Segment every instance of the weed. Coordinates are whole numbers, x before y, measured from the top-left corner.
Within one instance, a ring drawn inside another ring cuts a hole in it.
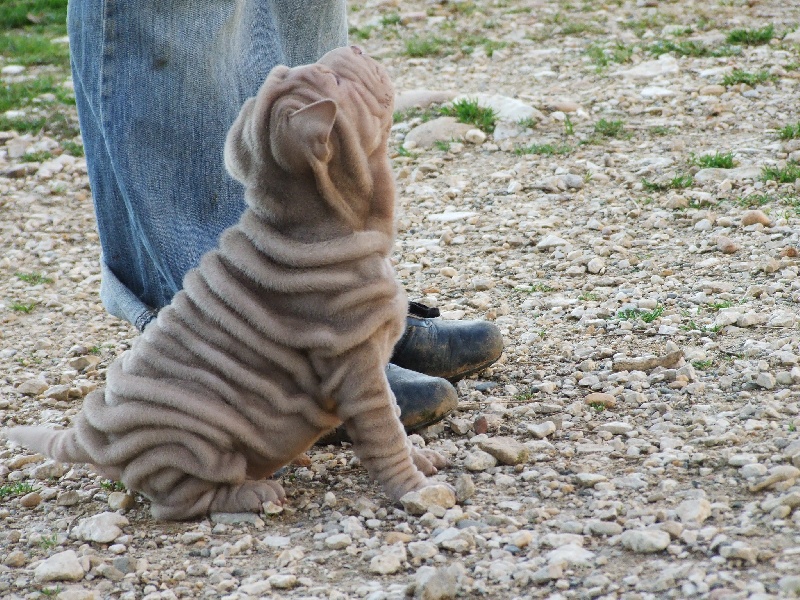
[[[66,22],[66,14],[67,0],[4,0],[0,5],[0,30],[8,30],[35,25],[41,26],[55,24],[61,25]]]
[[[101,352],[101,348],[96,345],[91,347],[88,350],[89,353],[95,355],[99,355]]]
[[[723,77],[723,85],[727,87],[738,84],[745,84],[753,87],[760,83],[763,83],[771,79],[772,77],[767,70],[762,70],[756,73],[752,73],[739,69],[733,69],[730,73],[726,73]]]
[[[125,491],[126,489],[125,485],[121,482],[108,479],[100,482],[100,485],[104,490],[112,492],[115,491]]]
[[[653,126],[648,131],[654,135],[661,136],[669,135],[671,132],[671,128],[664,126]]]
[[[52,283],[53,281],[52,279],[44,276],[40,273],[36,272],[28,273],[24,273],[18,272],[14,274],[20,280],[30,284],[31,285],[37,285],[41,284]]]
[[[617,42],[612,48],[605,48],[598,44],[592,44],[587,48],[586,53],[591,61],[600,69],[607,67],[611,62],[618,63],[624,63],[629,62],[633,53],[633,48]]]
[[[3,499],[7,497],[21,496],[33,492],[38,491],[40,488],[32,486],[30,483],[24,482],[19,482],[17,483],[0,486],[0,499]]]
[[[593,402],[588,405],[597,412],[599,413],[604,411],[606,408],[605,404],[601,402]]]
[[[568,154],[572,149],[571,147],[565,144],[533,144],[529,146],[515,149],[515,153],[519,155],[527,155],[531,154],[542,155],[559,155]]]
[[[60,585],[56,585],[55,587],[42,587],[40,591],[41,594],[48,597],[56,597],[61,593],[62,589]]]
[[[565,114],[564,127],[566,136],[574,136],[574,126],[568,114]]]
[[[594,133],[603,137],[610,138],[625,138],[630,136],[624,131],[624,124],[622,120],[617,120],[609,121],[605,119],[601,119],[594,125]]]
[[[773,180],[779,183],[793,183],[798,179],[800,179],[800,164],[796,162],[790,161],[782,168],[775,166],[766,166],[762,168],[761,179],[764,181],[768,181]]]
[[[774,26],[770,24],[762,28],[756,29],[739,29],[730,31],[726,38],[726,42],[730,44],[747,45],[747,46],[758,45],[763,45],[769,43],[774,36]]]
[[[692,152],[690,156],[690,164],[699,166],[705,168],[717,168],[730,169],[734,167],[735,163],[732,152],[722,154],[716,151],[714,154],[708,154],[697,156]]]
[[[603,33],[603,30],[595,25],[590,23],[575,21],[566,23],[561,29],[560,34],[567,36],[571,35],[594,34],[598,34]]]
[[[788,431],[793,432],[795,432],[797,429],[795,423],[791,422],[790,422],[788,426]]]
[[[779,130],[779,135],[780,139],[789,139],[800,138],[800,121],[795,125],[787,125]]]
[[[709,368],[713,365],[713,360],[696,360],[691,362],[692,366],[697,369],[703,371],[707,370]]]
[[[716,48],[711,48],[699,42],[687,40],[676,42],[669,40],[659,40],[647,48],[648,52],[654,55],[659,56],[663,54],[670,53],[680,56],[699,57],[718,57],[734,55],[742,52],[739,48],[731,46],[723,46]]]
[[[417,155],[416,154],[409,151],[409,150],[402,146],[398,146],[396,149],[398,155],[402,157],[407,157],[412,158]]]
[[[532,293],[548,293],[556,290],[555,288],[545,283],[534,283],[530,285],[526,286],[519,286],[515,289],[525,292]]]
[[[43,162],[52,159],[53,155],[48,151],[38,151],[40,152],[25,153],[21,158],[21,162]]]
[[[359,40],[366,40],[370,38],[374,27],[368,25],[363,27],[350,27],[348,32],[350,36]]]
[[[700,325],[693,320],[690,320],[689,322],[681,326],[681,329],[687,331],[698,331],[708,333],[715,333],[719,332],[723,327],[719,325],[705,326]]]
[[[623,320],[633,320],[637,318],[640,313],[640,309],[625,309],[617,312],[616,319]]]
[[[504,48],[508,45],[508,42],[492,40],[483,36],[466,36],[461,43],[461,50],[466,54],[471,54],[477,46],[483,46],[486,55],[491,58],[496,50]]]
[[[631,320],[640,319],[646,323],[651,323],[662,315],[664,311],[664,306],[658,305],[651,311],[636,308],[620,310],[616,316],[619,320]]]
[[[451,141],[439,140],[434,141],[434,146],[438,149],[444,152],[445,152],[449,151],[451,143]]]
[[[729,301],[723,301],[721,302],[715,302],[707,304],[707,309],[714,312],[729,308],[734,304]]]
[[[84,157],[84,149],[83,145],[73,141],[69,140],[61,141],[61,145],[65,153],[75,157]]]
[[[454,117],[460,122],[474,125],[488,134],[494,131],[497,119],[497,114],[495,110],[489,107],[480,106],[477,100],[469,99],[462,99],[449,106],[443,107],[440,110],[442,114]]]
[[[37,304],[36,302],[28,302],[30,303],[22,302],[15,301],[10,304],[10,309],[15,312],[19,312],[27,314],[33,310]]]
[[[418,118],[423,122],[427,122],[437,114],[433,111],[425,110],[416,107],[412,107],[402,111],[398,111],[393,114],[393,123],[397,124],[403,122]]]
[[[386,27],[398,26],[401,22],[401,18],[399,13],[389,13],[382,16],[380,20],[381,26]]]
[[[46,550],[54,547],[58,545],[58,536],[55,532],[49,536],[42,536],[41,540],[40,540],[39,544],[42,548]]]
[[[586,302],[587,301],[600,301],[601,297],[597,294],[593,292],[587,292],[582,294],[578,298],[578,300]]]
[[[670,180],[664,183],[652,182],[646,179],[642,179],[642,184],[645,190],[650,191],[665,191],[671,189],[683,189],[689,187],[693,184],[693,176],[686,174],[688,175],[677,175]]]
[[[406,45],[405,54],[413,58],[433,56],[440,55],[442,40],[433,37],[427,38],[423,38],[414,36],[406,41]]]

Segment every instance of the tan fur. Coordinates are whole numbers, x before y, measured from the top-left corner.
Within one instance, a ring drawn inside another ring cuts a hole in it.
[[[149,497],[155,518],[182,519],[217,511],[259,511],[264,501],[282,502],[286,495],[279,484],[264,479],[305,451],[326,431],[344,423],[363,464],[392,499],[430,484],[418,466],[431,475],[444,461],[439,455],[414,453],[407,439],[383,369],[404,326],[406,300],[387,259],[393,243],[394,184],[385,146],[392,121],[392,87],[384,68],[354,47],[332,51],[312,66],[274,69],[254,99],[247,101],[228,135],[224,158],[230,173],[245,185],[248,208],[238,224],[223,232],[218,249],[205,255],[198,268],[187,274],[183,288],[128,351],[108,368],[106,388],[88,395],[72,429],[55,431],[41,427],[17,427],[6,432],[6,437],[58,460],[92,463],[98,471]]]

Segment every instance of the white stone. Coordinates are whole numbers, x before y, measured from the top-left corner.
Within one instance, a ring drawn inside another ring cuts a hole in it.
[[[71,535],[77,536],[78,539],[100,543],[110,543],[122,534],[122,527],[129,524],[128,519],[120,514],[112,512],[106,512],[86,518],[79,521],[78,525],[72,530]]]
[[[398,543],[391,546],[383,552],[373,557],[370,562],[369,568],[370,572],[385,575],[396,573],[402,569],[403,563],[407,558],[405,547],[402,543]]]
[[[427,219],[431,221],[445,223],[465,220],[478,214],[476,212],[468,211],[450,211],[452,212],[447,212],[427,215]]]
[[[83,579],[85,572],[77,555],[74,550],[69,550],[52,555],[37,566],[34,571],[34,579],[40,583],[55,581],[78,581]]]
[[[408,513],[416,515],[421,515],[430,510],[431,506],[438,506],[446,509],[454,506],[456,501],[455,493],[450,487],[442,484],[436,484],[424,487],[417,491],[408,492],[400,498],[400,502]]]
[[[594,257],[588,262],[586,266],[589,273],[596,274],[603,273],[606,268],[605,262],[602,258],[598,257]]]
[[[629,530],[622,532],[620,540],[623,546],[636,553],[650,553],[659,552],[667,548],[670,542],[670,537],[668,533],[660,530],[643,529],[641,530]]]
[[[687,523],[692,522],[702,524],[711,514],[711,505],[709,501],[701,498],[702,499],[691,499],[683,501],[676,509],[676,513],[682,522]]]
[[[475,450],[466,454],[464,461],[464,466],[467,470],[474,471],[483,471],[497,465],[497,460],[491,455],[481,450]]]
[[[1,68],[0,70],[0,74],[5,75],[17,75],[23,73],[26,69],[26,67],[21,65],[8,65]]]
[[[474,128],[467,131],[464,135],[464,139],[468,142],[475,145],[479,145],[485,142],[487,137],[485,133],[481,129]]]
[[[620,75],[631,78],[652,78],[679,73],[679,65],[677,60],[669,54],[663,54],[656,60],[646,61],[627,69],[615,71],[614,75]]]
[[[345,548],[352,543],[352,539],[350,535],[344,534],[335,534],[330,536],[325,539],[325,544],[328,548],[336,550]]]
[[[273,548],[277,548],[284,547],[289,545],[291,541],[290,537],[286,536],[279,536],[269,535],[264,537],[261,541],[265,546]]]
[[[581,567],[587,567],[591,566],[595,553],[585,549],[580,546],[572,544],[567,544],[547,553],[546,560],[551,564],[571,565]]]
[[[562,238],[554,234],[548,234],[539,241],[536,246],[540,249],[547,249],[559,246],[563,246],[568,244],[568,242]]]
[[[555,424],[551,420],[536,424],[530,423],[526,424],[526,429],[538,439],[543,439],[556,432],[557,428]]]
[[[298,583],[297,578],[294,574],[276,574],[267,578],[267,581],[272,588],[281,589],[291,589],[297,586]]]

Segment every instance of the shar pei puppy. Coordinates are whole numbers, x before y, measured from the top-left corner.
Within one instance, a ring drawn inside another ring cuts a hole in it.
[[[413,449],[407,438],[384,369],[403,330],[407,304],[388,257],[393,245],[395,188],[386,146],[393,113],[393,88],[385,69],[355,46],[333,50],[312,66],[274,68],[255,97],[247,100],[227,137],[224,156],[228,171],[246,187],[247,208],[239,222],[225,231],[219,242],[184,279],[184,287],[127,351],[108,368],[106,386],[88,395],[71,428],[63,430],[24,426],[6,430],[6,438],[60,461],[91,464],[99,474],[118,480],[150,500],[154,518],[185,519],[213,512],[259,512],[264,501],[285,502],[284,488],[267,477],[307,449],[324,433],[343,423],[362,463],[391,499],[436,483],[426,478],[446,463],[438,453]]]

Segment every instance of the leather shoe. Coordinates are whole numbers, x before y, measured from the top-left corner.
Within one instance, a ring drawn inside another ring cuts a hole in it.
[[[413,432],[438,422],[455,409],[458,403],[457,391],[447,380],[408,370],[389,363],[386,369],[387,378],[401,412],[401,420],[407,432]],[[321,437],[316,443],[322,445],[350,441],[342,425]]]
[[[439,310],[414,302],[410,302],[406,330],[404,334],[395,346],[391,363],[410,370],[455,382],[472,374],[479,372],[495,362],[502,355],[503,339],[499,329],[492,323],[474,320],[466,321],[436,319],[439,315]]]

